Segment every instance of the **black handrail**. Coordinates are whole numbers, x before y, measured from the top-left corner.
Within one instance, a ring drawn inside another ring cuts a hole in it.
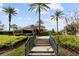
[[[49,42],[50,44],[54,50],[56,56],[57,54],[58,56],[58,45],[57,41],[52,37],[54,36],[51,36],[51,32],[49,32],[49,37],[50,35]]]
[[[25,56],[27,56],[28,55],[30,51],[33,47],[35,44],[35,42],[34,42],[36,38],[36,37],[35,33],[32,37],[28,37],[28,38],[25,44]]]

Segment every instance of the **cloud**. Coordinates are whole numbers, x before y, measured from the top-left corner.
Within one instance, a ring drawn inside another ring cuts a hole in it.
[[[0,3],[0,7],[3,7],[3,3]]]
[[[0,12],[2,12],[3,8],[0,8]]]
[[[31,20],[32,19],[28,17],[27,20]]]
[[[49,18],[44,20],[44,27],[45,25],[46,29],[50,29],[51,31],[52,28],[56,30],[57,26],[57,22],[54,20],[50,20]],[[62,20],[63,19],[59,19],[58,24],[59,26],[59,30],[62,30],[66,24],[64,19]]]
[[[18,17],[19,21],[20,20],[24,19],[22,17]]]
[[[44,22],[44,27],[45,25],[46,29],[51,30],[53,30],[51,29],[56,27],[56,22],[53,21],[49,19],[45,19]]]
[[[21,11],[17,8],[15,9],[18,14],[19,12]]]
[[[48,13],[46,11],[42,11],[41,14],[42,15],[46,15]]]
[[[2,6],[3,8],[3,3],[0,3],[0,11],[1,13],[3,9]]]
[[[58,9],[62,11],[64,10],[63,6],[61,4],[57,3],[50,3],[52,4],[48,4],[48,5],[50,8],[55,10]]]

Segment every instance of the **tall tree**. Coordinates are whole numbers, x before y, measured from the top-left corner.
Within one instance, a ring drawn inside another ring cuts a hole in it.
[[[16,16],[15,15],[17,14],[15,8],[8,6],[10,7],[4,7],[3,9],[3,13],[4,11],[7,15],[8,13],[9,23],[9,30],[10,32],[11,22],[12,15]]]
[[[14,31],[15,30],[19,27],[15,24],[12,24],[11,27]]]
[[[15,30],[17,30],[18,26],[16,24],[12,24],[11,27],[13,30],[13,35],[15,35]]]
[[[0,30],[1,32],[4,28],[4,24],[2,24],[1,20],[0,23]]]
[[[74,34],[75,35],[78,30],[77,28],[77,24],[73,22],[70,24],[69,24],[63,28],[67,28],[63,30],[66,30],[66,33],[69,34]]]
[[[39,33],[40,31],[40,24],[41,16],[41,12],[42,10],[47,11],[48,8],[49,10],[49,6],[46,5],[48,4],[42,3],[32,3],[34,4],[30,4],[30,6],[29,10],[32,10],[30,11],[35,10],[36,10],[36,13],[38,13],[39,25]]]
[[[61,17],[62,19],[63,13],[63,11],[58,10],[57,9],[53,15],[51,15],[51,20],[54,19],[56,20],[57,24],[57,34],[58,32],[58,21]]]
[[[45,23],[41,20],[39,21],[37,21],[36,23],[38,26],[39,22],[40,24],[41,25]]]

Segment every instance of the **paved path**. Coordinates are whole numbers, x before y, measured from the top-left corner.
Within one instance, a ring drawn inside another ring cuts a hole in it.
[[[50,45],[48,39],[49,41],[49,36],[40,36],[36,37],[36,46],[32,48],[32,49],[29,54],[29,56],[54,56],[55,54],[51,46]]]

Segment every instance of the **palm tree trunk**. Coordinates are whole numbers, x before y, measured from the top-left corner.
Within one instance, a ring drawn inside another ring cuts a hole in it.
[[[9,31],[10,33],[11,21],[11,14],[9,14]]]
[[[40,15],[41,10],[40,9],[40,4],[39,7],[38,13],[39,21],[39,34],[40,32],[40,19],[41,13]]]
[[[66,26],[67,26],[68,26],[68,20],[65,16]],[[65,34],[67,34],[67,29],[66,31],[67,27],[65,28]]]
[[[58,17],[56,17],[57,23],[57,34],[58,32]]]
[[[13,28],[13,35],[15,36],[14,30],[15,31]]]

